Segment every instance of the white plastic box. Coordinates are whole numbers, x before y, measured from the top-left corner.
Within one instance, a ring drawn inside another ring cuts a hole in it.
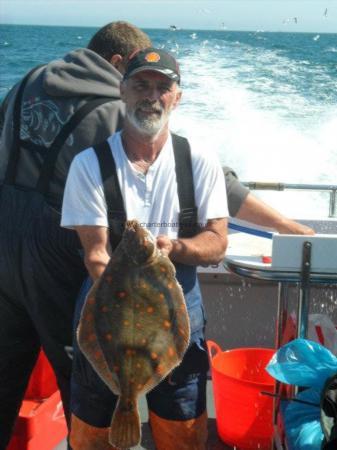
[[[302,267],[303,244],[307,241],[311,242],[312,246],[311,251],[311,272],[328,273],[337,273],[337,234],[317,234],[313,236],[305,236],[278,234],[274,234],[272,242],[272,265],[273,269],[300,271]]]

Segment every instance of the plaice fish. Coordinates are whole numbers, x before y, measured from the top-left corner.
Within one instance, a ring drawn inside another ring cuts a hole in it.
[[[112,419],[108,442],[116,447],[124,449],[137,445],[141,440],[141,426],[138,408],[138,396],[147,392],[161,382],[181,361],[189,343],[190,332],[188,315],[182,289],[175,277],[175,269],[169,258],[163,255],[157,247],[155,239],[149,231],[139,225],[138,221],[128,221],[121,241],[113,253],[110,261],[101,277],[93,286],[87,297],[82,312],[77,334],[79,346],[100,377],[119,398]]]

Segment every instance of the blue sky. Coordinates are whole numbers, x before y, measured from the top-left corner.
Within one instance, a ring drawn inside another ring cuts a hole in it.
[[[337,33],[337,0],[163,0],[16,0],[0,0],[0,23],[19,24],[70,25],[99,27],[113,20],[126,20],[144,28],[168,28],[171,24],[184,29],[218,29],[225,28],[232,30],[296,31],[315,32],[330,32]]]

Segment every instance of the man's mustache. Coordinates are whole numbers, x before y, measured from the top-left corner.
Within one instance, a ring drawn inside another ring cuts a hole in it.
[[[163,109],[159,102],[152,103],[148,101],[143,101],[137,105],[137,109],[140,109],[147,112],[160,113],[162,113]]]

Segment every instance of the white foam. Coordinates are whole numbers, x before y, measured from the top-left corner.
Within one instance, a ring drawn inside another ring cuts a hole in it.
[[[204,40],[198,51],[181,60],[184,88],[182,103],[176,112],[172,121],[173,127],[194,140],[205,145],[205,150],[212,148],[217,152],[222,164],[231,165],[239,174],[242,180],[276,181],[290,183],[336,183],[335,171],[337,160],[335,131],[337,127],[337,105],[314,102],[308,97],[303,97],[288,80],[292,77],[299,75],[303,61],[296,65],[269,51],[259,55],[258,64],[265,64],[268,59],[270,73],[255,79],[255,68],[252,60],[257,61],[256,49],[222,45],[209,49]],[[289,196],[272,193],[262,195],[266,200],[273,198],[272,203],[286,213],[300,217],[313,217],[313,213],[326,214],[328,209],[322,194],[317,194],[313,197],[303,193],[290,197],[296,201],[289,200]],[[253,59],[247,62],[247,54]],[[305,70],[320,70],[306,67]],[[324,83],[324,73],[320,76]],[[276,79],[281,79],[279,85]],[[235,51],[235,58],[231,59]]]

